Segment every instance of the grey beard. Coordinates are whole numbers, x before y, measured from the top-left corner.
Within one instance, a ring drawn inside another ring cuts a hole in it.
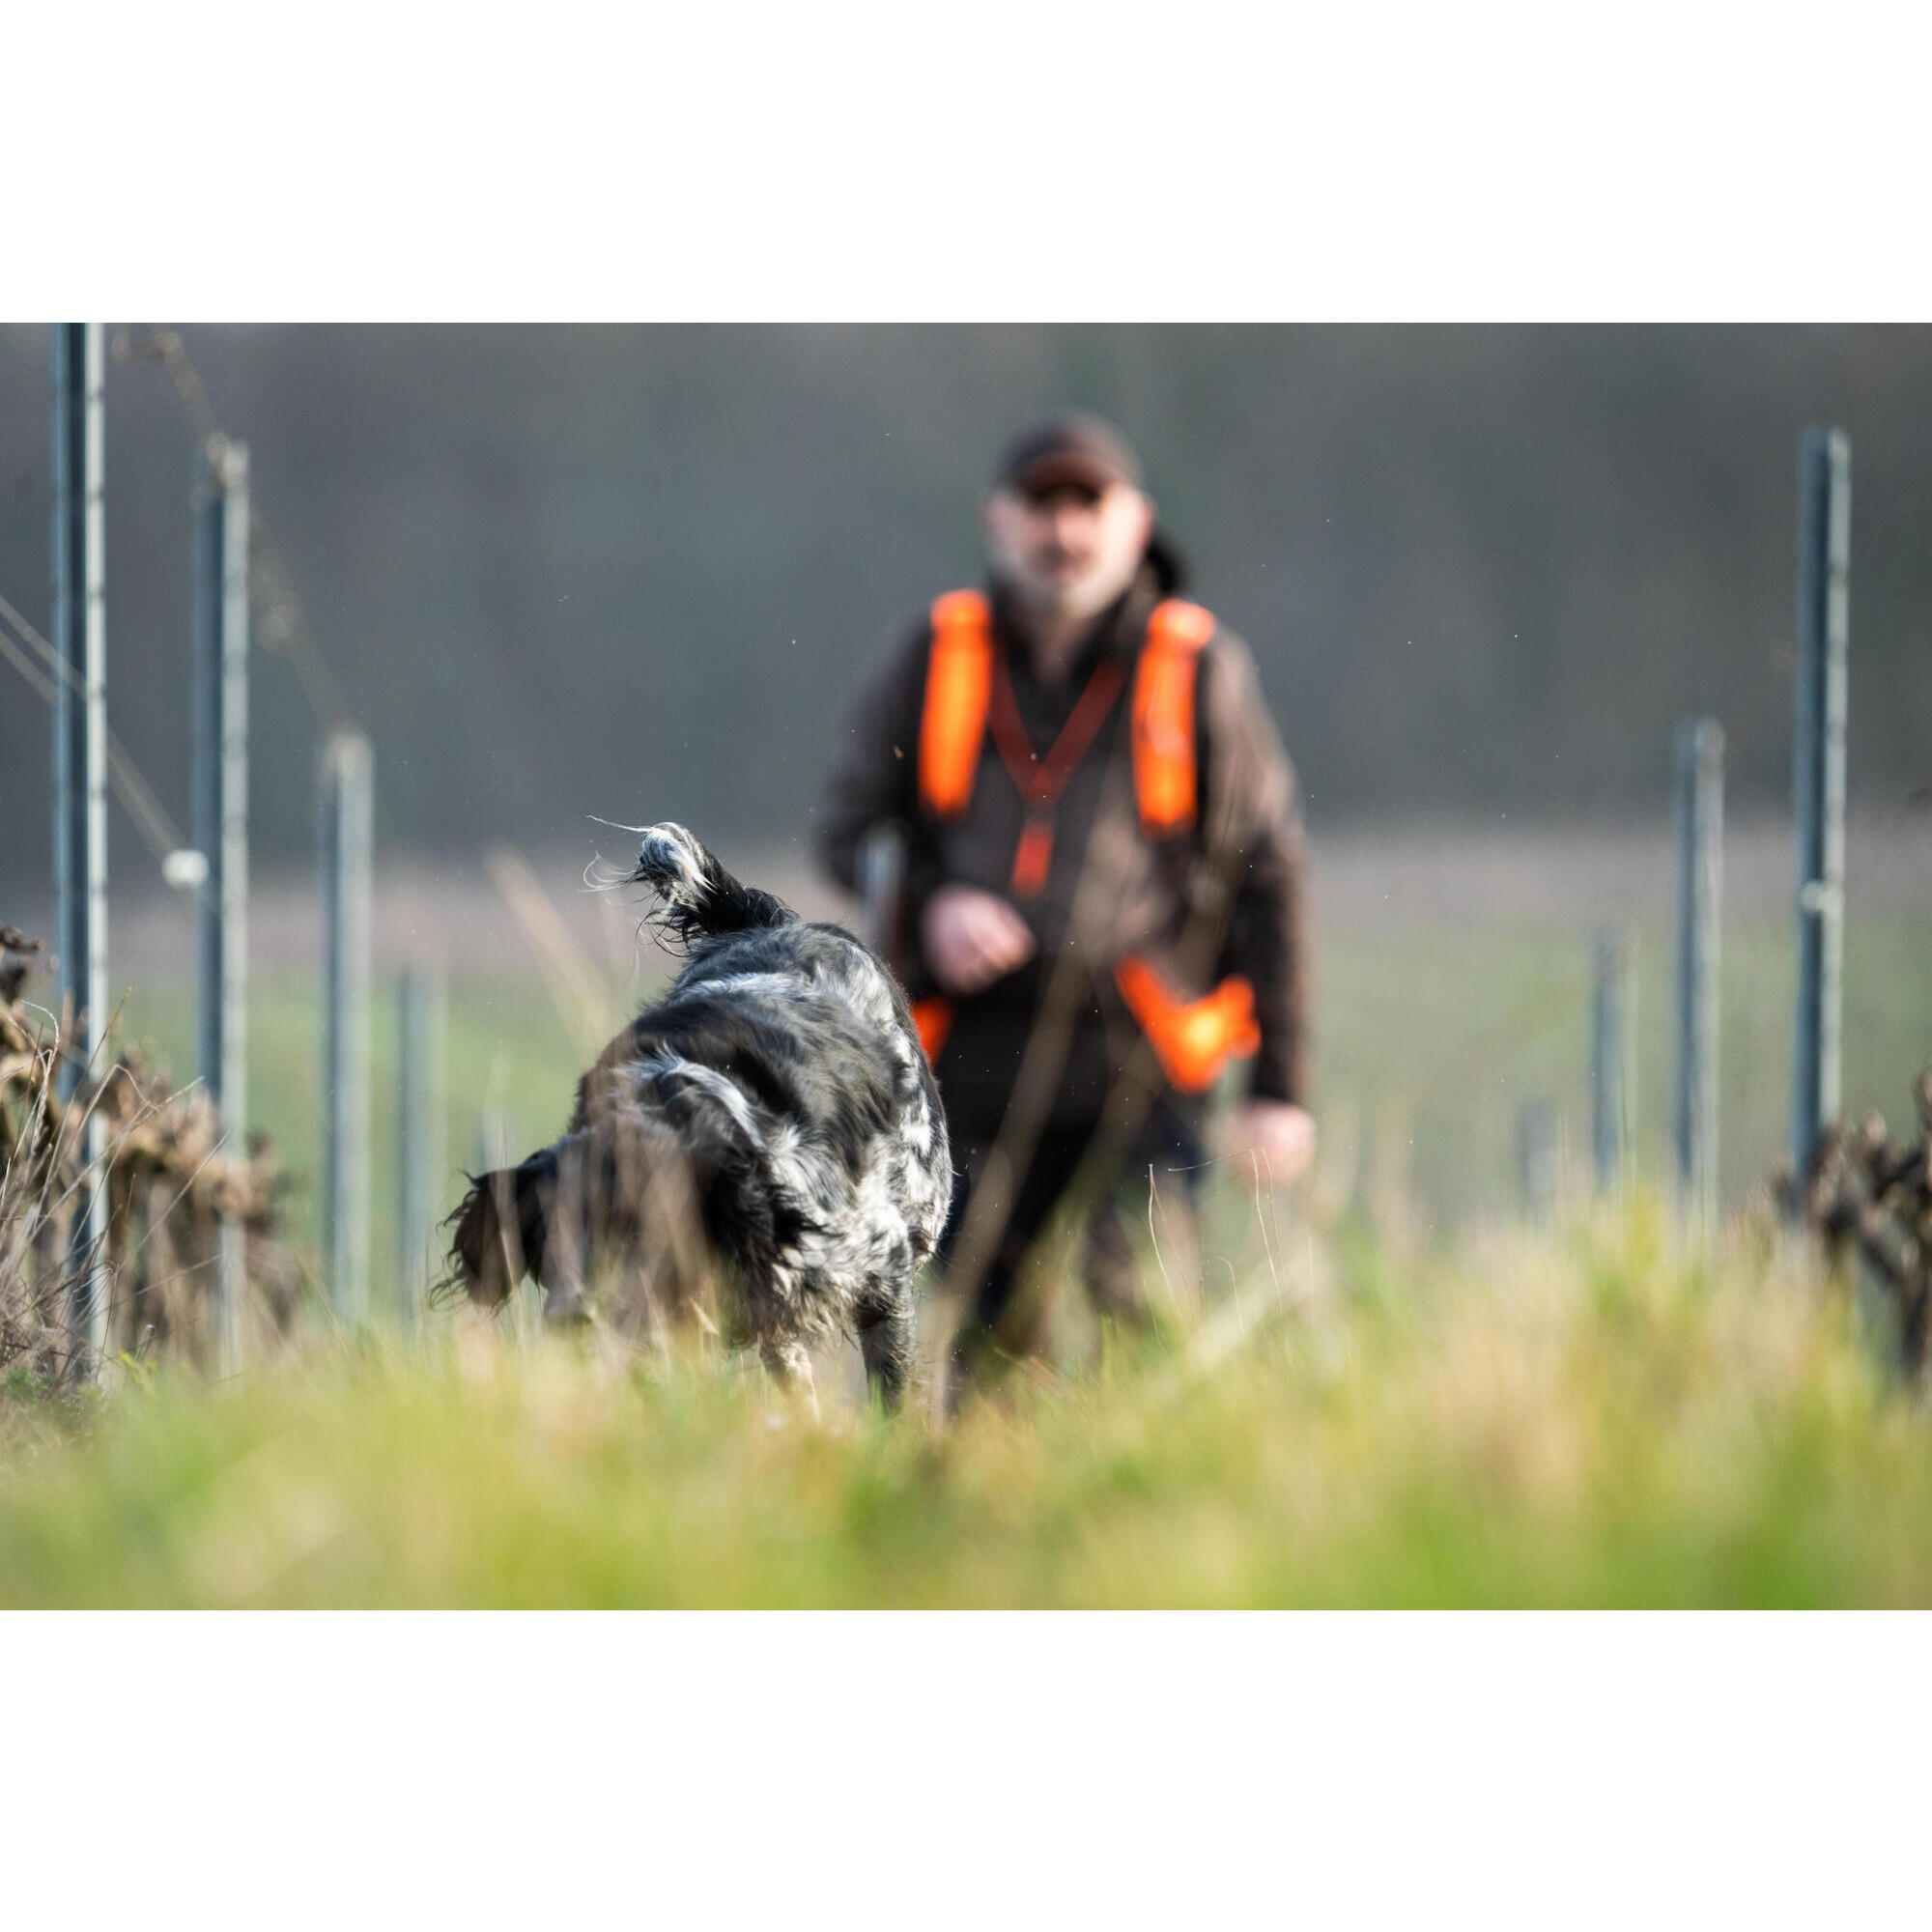
[[[1062,623],[1092,621],[1103,612],[1130,586],[1140,562],[1118,579],[1097,578],[1067,592],[1043,596],[995,560],[990,564],[993,579],[1030,617]]]

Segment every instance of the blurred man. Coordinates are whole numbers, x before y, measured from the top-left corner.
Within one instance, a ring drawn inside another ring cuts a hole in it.
[[[1084,1222],[1082,1275],[1103,1315],[1146,1319],[1122,1210],[1149,1227],[1151,1190],[1170,1232],[1159,1260],[1171,1272],[1188,1248],[1184,1208],[1205,1162],[1205,1101],[1226,1067],[1248,1062],[1247,1089],[1223,1147],[1279,1183],[1307,1168],[1316,1138],[1307,1105],[1308,991],[1302,845],[1293,777],[1266,712],[1247,648],[1201,607],[1179,600],[1180,564],[1156,526],[1136,456],[1114,429],[1093,417],[1062,414],[1028,431],[1008,450],[982,510],[988,587],[943,595],[870,669],[852,708],[819,807],[820,850],[834,876],[853,888],[863,840],[877,826],[898,827],[904,842],[902,939],[894,949],[941,1087],[962,1175],[942,1252],[968,1298],[947,1389],[954,1402],[988,1342],[1025,1346],[1025,1312],[1013,1306],[1017,1270],[1056,1204],[1071,1188]]]

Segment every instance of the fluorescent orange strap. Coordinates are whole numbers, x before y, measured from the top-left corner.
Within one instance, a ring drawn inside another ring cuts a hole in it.
[[[1053,847],[1053,808],[1112,708],[1124,675],[1117,657],[1101,658],[1055,742],[1043,758],[1035,753],[1024,728],[1005,657],[995,653],[988,719],[994,742],[1029,813],[1017,846],[1010,884],[1017,896],[1038,897],[1049,876]]]
[[[1195,695],[1198,654],[1214,630],[1214,618],[1205,608],[1171,598],[1153,611],[1140,660],[1133,697],[1132,741],[1136,792],[1143,826],[1151,836],[1168,836],[1192,829],[1196,815]]]
[[[931,608],[932,635],[919,749],[919,784],[922,806],[938,817],[958,817],[970,802],[984,735],[991,686],[992,643],[988,602],[979,590],[962,590],[939,597]]]
[[[1170,1083],[1181,1093],[1202,1093],[1211,1086],[1231,1058],[1248,1058],[1258,1051],[1261,1041],[1251,982],[1239,976],[1231,976],[1205,998],[1190,1003],[1178,1000],[1151,965],[1132,954],[1118,963],[1115,978],[1119,989],[1149,1040]]]
[[[911,1006],[912,1016],[929,1065],[935,1065],[943,1048],[953,1019],[953,1004],[945,998],[934,996],[913,1002]]]

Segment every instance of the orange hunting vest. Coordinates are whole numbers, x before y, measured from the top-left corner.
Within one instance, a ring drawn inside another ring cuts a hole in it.
[[[1168,598],[1151,614],[1132,689],[1131,744],[1135,789],[1143,832],[1153,839],[1191,831],[1196,820],[1195,697],[1198,656],[1215,627],[1211,613],[1191,603]],[[917,761],[921,810],[939,819],[958,818],[971,801],[998,680],[1007,674],[995,647],[988,600],[977,589],[942,595],[931,608],[932,636]],[[1261,1045],[1251,983],[1233,975],[1203,999],[1189,1003],[1177,996],[1149,961],[1129,955],[1115,968],[1117,986],[1173,1086],[1185,1093],[1205,1092],[1231,1059],[1251,1057]],[[1000,750],[1029,804],[1050,809],[1067,774],[1054,754],[1073,739],[1075,756],[1086,749],[1115,690],[1104,666],[1077,706],[1059,746],[1023,772],[1003,734]],[[1050,819],[1030,817],[1015,857],[1014,887],[1025,897],[1042,889],[1051,843]],[[936,1062],[954,1015],[952,1001],[937,996],[913,1003],[913,1014],[929,1060]]]

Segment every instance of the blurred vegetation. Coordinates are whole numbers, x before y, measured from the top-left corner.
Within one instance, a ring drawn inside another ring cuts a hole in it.
[[[1557,1104],[1565,1189],[1578,1195],[1590,1188],[1588,1015],[1592,964],[1588,939],[1542,925],[1492,924],[1318,932],[1320,1100],[1330,1190],[1360,1205],[1394,1248],[1437,1237],[1474,1215],[1507,1215],[1519,1208],[1514,1134],[1523,1099],[1546,1095]],[[567,1117],[584,1060],[535,979],[454,979],[449,989],[446,1205],[454,1205],[456,1169],[477,1166],[486,1111],[502,1115],[514,1158],[553,1139]],[[1723,936],[1719,1198],[1738,1207],[1785,1156],[1794,979],[1791,929],[1784,923],[1736,923]],[[1932,920],[1868,914],[1847,923],[1844,1110],[1854,1120],[1874,1108],[1905,1120],[1912,1077],[1932,1059]],[[251,1122],[270,1131],[295,1173],[314,1177],[320,1117],[317,1008],[311,981],[258,978],[251,992]],[[1667,928],[1641,923],[1634,939],[1634,1082],[1636,1177],[1662,1180],[1670,1162],[1671,942]],[[396,1271],[396,1010],[387,996],[373,1005],[374,1253],[384,1271]],[[124,1009],[128,1037],[150,1043],[184,1078],[194,1064],[191,990],[143,982]],[[313,1189],[289,1207],[298,1238],[311,1223]],[[642,989],[622,988],[618,1011],[642,998]]]
[[[1854,440],[1850,781],[1855,798],[1888,806],[1932,779],[1932,331],[1922,327],[185,327],[216,415],[251,447],[253,486],[350,710],[373,734],[383,848],[472,852],[496,838],[542,851],[580,838],[587,811],[639,823],[672,814],[716,836],[798,836],[862,663],[914,611],[980,569],[976,506],[1005,438],[1041,409],[1071,402],[1114,414],[1139,444],[1163,516],[1196,564],[1196,594],[1249,639],[1320,829],[1353,819],[1537,810],[1579,817],[1663,808],[1676,719],[1709,713],[1725,723],[1734,804],[1771,804],[1789,793],[1796,438],[1809,422],[1839,422]],[[177,820],[187,821],[188,433],[156,367],[116,363],[107,374],[110,700],[117,729]],[[0,326],[0,590],[46,629],[49,481],[44,329]],[[311,847],[316,721],[266,642],[251,688],[251,814],[258,861],[302,859]],[[48,729],[38,704],[0,702],[0,890],[41,885],[48,848]]]
[[[1738,1221],[1708,1258],[1679,1246],[1654,1199],[1537,1235],[1492,1232],[1442,1257],[1396,1264],[1353,1223],[1329,1247],[1333,1266],[1257,1279],[1145,1346],[1019,1373],[940,1436],[918,1414],[888,1421],[833,1397],[820,1422],[783,1406],[754,1370],[710,1358],[607,1361],[593,1349],[453,1318],[417,1338],[328,1347],[213,1388],[172,1375],[139,1377],[78,1413],[10,1388],[0,1403],[0,1601],[13,1605],[1889,1605],[1932,1603],[1932,1425],[1861,1324],[1856,1296],[1823,1282],[1762,1220]]]

